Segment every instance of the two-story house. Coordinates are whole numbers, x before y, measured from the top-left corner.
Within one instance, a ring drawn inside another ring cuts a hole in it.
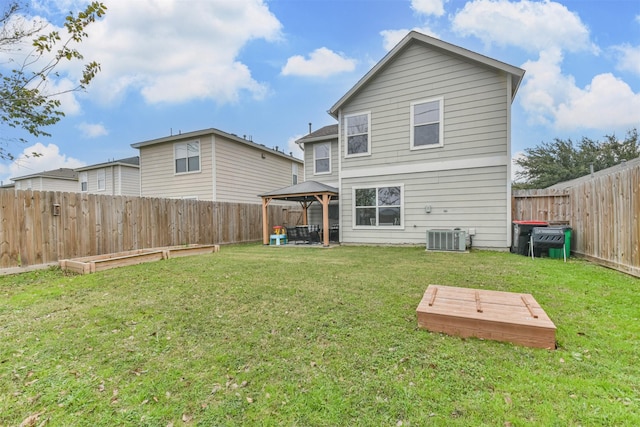
[[[314,131],[296,142],[304,146],[306,180],[331,185],[339,190],[338,210],[332,222],[340,222],[340,242],[357,243],[424,244],[427,230],[462,228],[472,235],[474,247],[505,249],[510,246],[511,220],[511,105],[525,72],[521,69],[417,32],[411,32],[330,108],[329,112],[339,123]],[[321,223],[321,208],[311,207],[309,223]]]
[[[140,196],[140,178],[139,157],[135,156],[106,162],[83,167],[75,169],[78,174],[78,179],[77,188],[73,191],[119,196]]]
[[[214,201],[248,203],[258,203],[256,196],[270,189],[288,186],[303,181],[303,161],[279,150],[275,150],[247,139],[212,128],[155,139],[132,144],[133,148],[139,149],[141,178],[140,185],[142,197],[190,198]]]

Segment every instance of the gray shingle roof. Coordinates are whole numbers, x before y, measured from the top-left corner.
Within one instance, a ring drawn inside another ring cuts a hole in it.
[[[38,177],[71,180],[78,180],[78,173],[74,169],[66,168],[60,168],[54,170],[44,171],[37,173],[11,178],[12,182],[13,181],[32,178]]]
[[[75,169],[78,171],[82,171],[99,168],[107,166],[117,165],[119,164],[124,165],[139,166],[139,156],[130,157],[101,163],[91,165]]]
[[[314,181],[305,181],[305,182],[276,190],[260,195],[258,197],[271,197],[279,199],[300,201],[307,200],[316,200],[313,194],[331,193],[332,197],[336,197],[338,194],[338,189],[328,185]]]

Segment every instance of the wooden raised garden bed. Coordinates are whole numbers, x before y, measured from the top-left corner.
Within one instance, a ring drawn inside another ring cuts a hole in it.
[[[59,264],[62,269],[75,272],[81,274],[87,274],[108,269],[177,257],[219,252],[219,245],[192,245],[188,246],[177,246],[143,249],[70,259],[60,260]]]
[[[550,349],[556,349],[555,331],[556,327],[531,294],[524,294],[433,285],[429,285],[417,309],[418,326],[433,332],[439,332],[462,337],[473,337],[510,342],[525,346]]]

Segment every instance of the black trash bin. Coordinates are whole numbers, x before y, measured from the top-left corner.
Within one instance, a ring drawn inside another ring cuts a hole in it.
[[[529,241],[532,229],[535,227],[549,227],[548,223],[544,221],[526,220],[513,221],[512,240],[512,245],[510,251],[513,253],[519,254],[527,256],[529,253]],[[540,256],[540,254],[535,254],[536,256]]]

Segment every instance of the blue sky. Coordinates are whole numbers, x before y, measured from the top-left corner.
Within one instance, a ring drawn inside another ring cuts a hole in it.
[[[48,130],[53,136],[36,138],[0,127],[4,136],[23,136],[29,141],[26,145],[11,144],[8,148],[19,160],[0,162],[0,180],[7,184],[10,178],[62,167],[77,167],[137,155],[131,143],[213,127],[270,146],[277,146],[301,158],[301,152],[293,142],[307,133],[309,121],[315,129],[335,122],[326,111],[410,30],[416,30],[527,70],[513,105],[512,155],[557,137],[579,140],[583,135],[597,140],[612,132],[623,138],[627,130],[640,126],[640,0],[513,1],[503,0],[187,0],[103,0],[108,9],[104,18],[88,29],[89,39],[79,46],[86,59],[101,62],[102,70],[85,92],[60,96],[66,117]],[[28,19],[39,18],[59,27],[66,12],[82,8],[87,0],[31,0]],[[52,89],[68,87],[81,71],[78,65],[64,65]],[[0,67],[7,65],[7,53],[0,53]],[[24,156],[39,151],[41,158]]]

